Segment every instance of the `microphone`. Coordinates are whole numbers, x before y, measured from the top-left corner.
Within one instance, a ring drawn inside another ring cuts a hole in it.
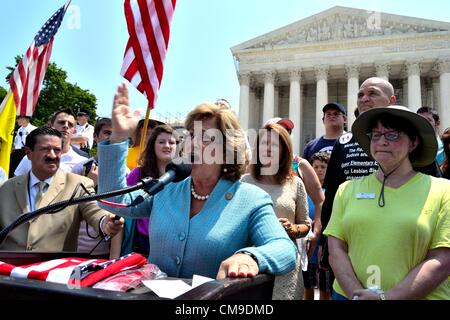
[[[129,206],[135,206],[139,204],[143,201],[150,196],[154,195],[162,190],[164,186],[171,182],[179,182],[190,176],[192,168],[191,164],[177,164],[170,162],[166,167],[166,172],[158,179],[153,180],[149,188],[145,190],[146,194],[138,196]],[[147,177],[143,179],[148,179]]]

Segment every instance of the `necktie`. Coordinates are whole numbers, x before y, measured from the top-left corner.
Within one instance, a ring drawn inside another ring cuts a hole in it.
[[[41,181],[35,184],[39,189],[35,197],[35,209],[37,209],[42,198],[45,193],[44,191],[47,186],[47,183],[43,181]]]

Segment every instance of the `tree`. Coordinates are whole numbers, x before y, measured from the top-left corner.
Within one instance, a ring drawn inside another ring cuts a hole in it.
[[[7,93],[7,90],[1,86],[0,87],[0,103],[2,102]]]
[[[52,61],[48,66],[39,97],[33,116],[33,125],[40,126],[46,125],[50,116],[57,110],[61,108],[71,108],[75,113],[81,110],[88,111],[91,117],[89,122],[94,123],[96,118],[96,109],[97,99],[95,95],[87,90],[81,89],[78,85],[67,82],[67,72],[60,68]],[[16,69],[12,67],[7,67],[10,71],[7,80],[9,83],[10,74]],[[16,56],[16,67],[22,57]]]

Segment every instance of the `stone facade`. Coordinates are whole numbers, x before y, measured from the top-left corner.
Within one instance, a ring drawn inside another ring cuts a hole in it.
[[[356,107],[356,95],[362,81],[373,76],[383,77],[393,83],[399,104],[405,105],[414,110],[426,105],[436,108],[441,116],[441,128],[450,127],[450,23],[409,17],[337,6],[325,11],[233,47],[232,51],[235,59],[240,86],[240,98],[239,117],[244,128],[258,128],[269,118],[276,116],[289,117],[296,125],[293,135],[295,153],[300,153],[306,142],[324,133],[321,108],[328,102],[337,101],[348,107],[349,129],[354,120],[354,111]]]

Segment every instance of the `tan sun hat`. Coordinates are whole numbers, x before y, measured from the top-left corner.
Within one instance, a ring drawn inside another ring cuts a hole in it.
[[[380,108],[373,108],[363,113],[357,118],[352,126],[352,132],[361,147],[368,155],[372,157],[370,153],[370,140],[367,135],[370,131],[369,127],[372,123],[374,119],[382,114],[386,114],[400,117],[408,121],[415,130],[420,140],[417,151],[410,155],[411,164],[415,167],[422,167],[430,164],[435,160],[437,152],[437,142],[435,132],[432,126],[426,119],[410,110],[409,108],[397,105],[391,105],[391,106]]]

